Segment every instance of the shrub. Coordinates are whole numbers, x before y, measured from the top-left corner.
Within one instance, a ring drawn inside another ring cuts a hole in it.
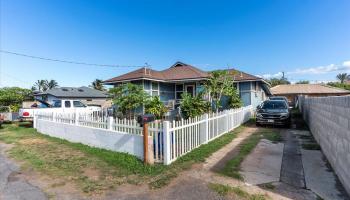
[[[134,113],[135,109],[143,105],[148,100],[149,96],[146,92],[143,91],[142,87],[134,84],[128,83],[118,87],[110,89],[110,91],[109,91],[113,96],[113,102],[117,107],[118,111],[124,113],[122,114],[129,117],[127,118],[131,118]]]
[[[187,118],[199,116],[209,111],[210,109],[210,103],[204,100],[203,97],[202,93],[192,97],[191,95],[187,93],[183,93],[182,95],[182,99],[180,104],[181,112],[184,118],[187,119]]]
[[[145,105],[145,112],[147,113],[154,114],[158,120],[163,118],[165,114],[168,110],[163,103],[162,101],[161,103],[159,96],[154,96],[147,101]]]

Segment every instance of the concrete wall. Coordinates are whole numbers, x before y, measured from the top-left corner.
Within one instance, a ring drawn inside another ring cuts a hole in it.
[[[299,108],[302,112],[303,116],[316,140],[321,146],[322,150],[349,194],[350,194],[350,96],[344,96],[340,97],[299,97]]]
[[[100,129],[96,128],[79,126],[75,125],[59,123],[38,119],[36,123],[36,128],[38,132],[54,137],[67,140],[71,142],[84,144],[90,146],[101,148],[118,152],[122,152],[131,154],[143,159],[143,136],[141,135],[119,133],[115,131]],[[149,141],[152,142],[152,138],[149,138]]]

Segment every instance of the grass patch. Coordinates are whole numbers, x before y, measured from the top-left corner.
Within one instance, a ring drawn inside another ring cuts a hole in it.
[[[319,144],[315,143],[304,143],[303,145],[302,143],[302,148],[306,150],[321,150],[321,148]]]
[[[143,162],[134,156],[124,153],[120,153],[92,147],[85,145],[51,137],[38,133],[35,129],[24,126],[21,124],[14,124],[4,125],[0,132],[0,141],[13,144],[13,146],[9,151],[10,156],[20,161],[24,161],[23,168],[32,168],[39,172],[57,179],[63,182],[73,182],[83,191],[87,193],[99,193],[124,183],[137,184],[147,183],[152,188],[159,188],[167,184],[182,171],[191,168],[192,164],[202,162],[213,153],[232,141],[236,136],[240,132],[246,127],[240,126],[230,133],[224,135],[194,150],[177,160],[169,166],[165,166],[161,164],[157,164],[153,166],[143,164]],[[51,187],[59,187],[60,185],[55,184]]]
[[[219,173],[231,177],[241,180],[243,180],[243,178],[239,172],[240,170],[240,165],[246,156],[254,149],[261,139],[267,139],[275,143],[282,141],[282,139],[279,133],[267,128],[263,128],[258,130],[258,132],[253,134],[244,140],[239,146],[238,154],[234,158],[227,162],[225,166]]]
[[[245,200],[264,200],[268,199],[267,196],[260,194],[250,194],[239,187],[231,187],[227,185],[209,183],[209,188],[216,192],[220,195],[224,197],[232,197],[232,199]]]
[[[175,162],[170,165],[168,171],[159,175],[156,180],[155,180],[150,183],[151,188],[159,188],[169,183],[172,178],[176,177],[179,172],[183,170],[188,169],[192,166],[192,164],[203,162],[211,155],[227,144],[229,144],[237,135],[240,132],[246,127],[244,125],[237,128],[231,132],[224,135],[206,144],[202,145],[176,160]]]

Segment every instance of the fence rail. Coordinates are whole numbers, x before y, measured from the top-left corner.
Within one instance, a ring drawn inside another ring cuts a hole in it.
[[[149,135],[153,138],[152,142],[153,146],[153,153],[155,162],[162,162],[167,165],[175,161],[178,157],[182,156],[203,144],[204,144],[232,130],[248,120],[252,116],[253,106],[248,106],[243,108],[227,110],[216,113],[205,114],[199,117],[191,118],[179,121],[156,121],[149,124]],[[87,113],[70,112],[66,113],[57,113],[45,111],[35,113],[34,126],[35,127],[43,121],[48,121],[64,125],[65,124],[98,129],[102,129],[118,133],[136,135],[142,135],[142,129],[135,119],[116,119],[99,112]]]

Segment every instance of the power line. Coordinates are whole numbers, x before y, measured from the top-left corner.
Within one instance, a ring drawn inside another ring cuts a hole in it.
[[[4,53],[19,56],[30,58],[43,60],[48,61],[58,62],[72,64],[82,65],[93,66],[106,67],[110,67],[127,68],[134,68],[145,67],[143,66],[123,65],[115,65],[103,64],[89,63],[76,61],[72,61],[66,60],[56,59],[44,57],[42,57],[30,55],[14,52],[4,50],[0,50],[1,53]]]

